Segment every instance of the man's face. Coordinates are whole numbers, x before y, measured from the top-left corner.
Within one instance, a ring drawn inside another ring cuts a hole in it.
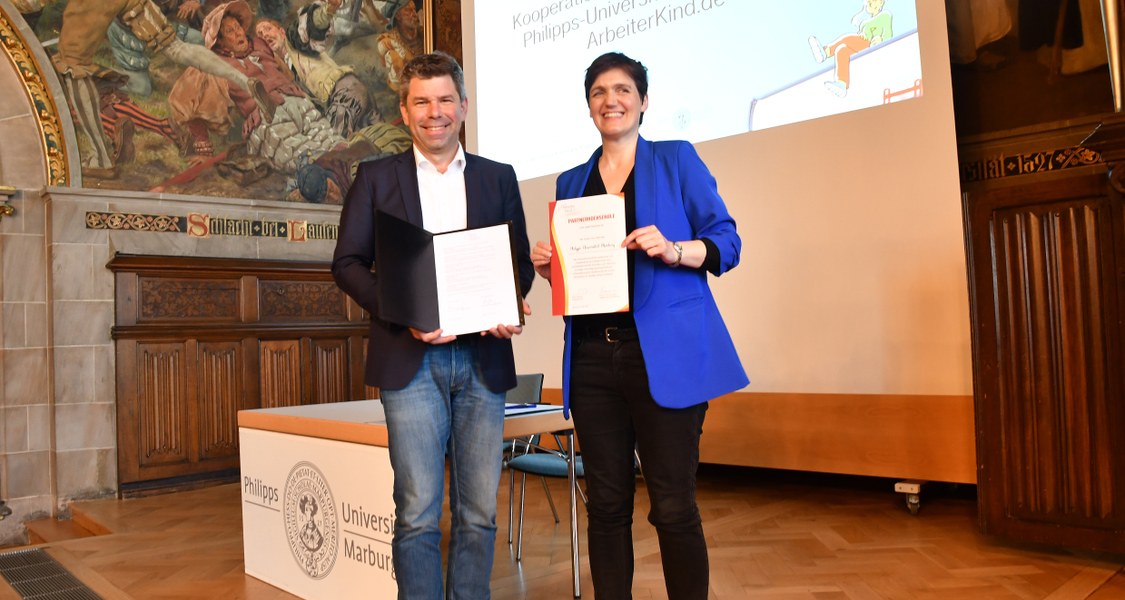
[[[460,129],[464,119],[468,101],[460,98],[455,84],[449,75],[427,79],[414,78],[410,80],[405,101],[400,107],[403,119],[410,129],[414,143],[426,157],[437,164],[439,157],[448,160],[456,153]]]
[[[258,37],[267,43],[268,46],[272,49],[275,54],[280,54],[284,47],[285,34],[281,27],[277,24],[269,21],[260,21],[256,26],[255,31]]]
[[[237,54],[245,52],[249,47],[249,41],[241,24],[237,19],[231,16],[224,16],[221,22],[217,41],[217,45],[222,49]]]

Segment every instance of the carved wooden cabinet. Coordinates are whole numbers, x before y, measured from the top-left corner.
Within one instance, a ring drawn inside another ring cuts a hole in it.
[[[1105,165],[1092,165],[1065,172],[1029,177],[1021,184],[968,192],[965,197],[973,335],[980,521],[983,531],[1006,538],[1079,548],[1125,552],[1125,352],[1122,346],[1125,287],[1125,213],[1122,194],[1111,187]]]
[[[237,411],[243,409],[334,402],[377,397],[377,391],[362,384],[369,317],[334,284],[327,263],[182,257],[118,255],[107,265],[115,274],[116,323],[112,332],[116,348],[118,467],[121,490],[178,484],[186,479],[230,475],[238,465]]]

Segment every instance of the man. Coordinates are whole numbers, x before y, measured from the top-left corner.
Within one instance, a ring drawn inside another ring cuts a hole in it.
[[[455,60],[442,52],[413,57],[402,69],[399,108],[413,140],[412,150],[379,160],[361,163],[345,200],[332,270],[338,285],[372,315],[366,370],[366,384],[379,387],[387,421],[397,517],[392,547],[400,599],[489,598],[489,582],[495,542],[496,491],[499,485],[505,391],[515,386],[515,371],[510,338],[523,330],[519,325],[499,325],[479,335],[445,336],[441,330],[425,332],[377,319],[378,274],[371,271],[375,256],[374,212],[379,209],[435,233],[511,221],[522,293],[526,295],[534,277],[517,180],[512,167],[463,152],[458,139],[468,102],[465,94],[463,72]],[[445,588],[442,584],[441,517],[446,454],[450,463],[451,536]]]

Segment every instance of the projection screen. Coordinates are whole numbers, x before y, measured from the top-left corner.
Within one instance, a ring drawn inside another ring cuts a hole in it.
[[[470,101],[466,130],[467,150],[516,165],[532,242],[547,239],[547,203],[553,199],[555,174],[588,159],[599,143],[584,100],[583,71],[593,58],[607,51],[623,51],[649,67],[649,108],[640,132],[645,138],[691,140],[716,178],[744,242],[740,266],[710,283],[752,383],[746,391],[817,393],[971,395],[968,302],[944,3],[887,0],[882,9],[890,18],[888,34],[843,61],[836,43],[846,36],[862,35],[868,1],[634,0],[464,0],[463,7],[465,64]],[[551,316],[548,283],[538,278],[529,297],[534,311],[516,345],[518,371],[545,373],[548,387],[561,387],[562,321]],[[846,85],[841,89],[840,62],[846,62]]]

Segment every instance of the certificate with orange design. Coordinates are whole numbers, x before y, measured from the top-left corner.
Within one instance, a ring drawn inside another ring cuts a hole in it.
[[[555,201],[550,203],[552,306],[554,315],[575,315],[626,312],[630,309],[629,302],[627,252],[621,243],[627,237],[624,196],[613,194],[602,195]]]

